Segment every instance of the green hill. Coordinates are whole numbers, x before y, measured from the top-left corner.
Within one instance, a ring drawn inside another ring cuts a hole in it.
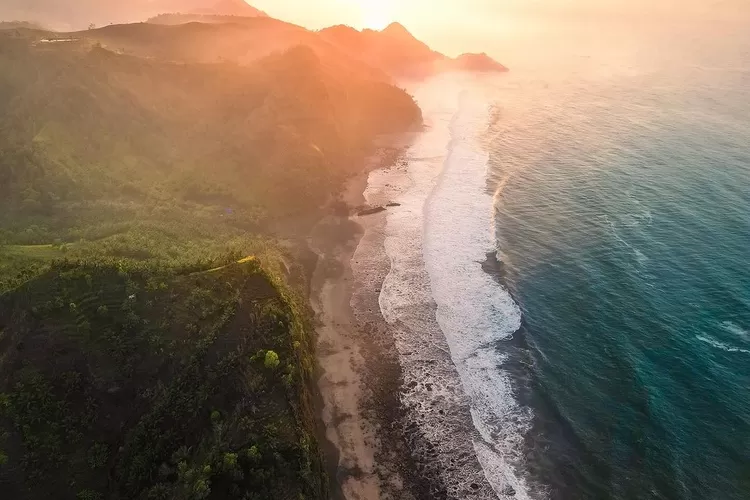
[[[48,44],[0,36],[0,197],[0,243],[28,245],[99,240],[119,231],[112,224],[163,223],[180,233],[180,224],[200,234],[219,232],[229,237],[270,227],[277,220],[314,210],[336,191],[345,178],[358,169],[362,158],[378,135],[405,131],[421,124],[421,113],[409,95],[385,83],[342,71],[304,46],[262,59],[249,67],[232,64],[185,64],[121,55],[78,41]],[[166,26],[136,25],[133,30],[172,29]]]
[[[228,62],[202,62],[165,57],[161,41],[208,29],[229,43],[236,25],[165,26],[140,24],[69,35],[23,30],[0,32],[0,490],[3,498],[118,499],[326,499],[327,483],[316,441],[311,396],[315,347],[303,295],[308,273],[302,266],[307,225],[336,194],[344,181],[359,170],[379,135],[403,133],[421,125],[421,113],[411,97],[359,65],[307,46],[296,46],[245,65]],[[102,48],[103,33],[139,47],[137,56]],[[276,233],[292,224],[300,247],[282,251]]]
[[[208,267],[178,268],[117,263],[57,263],[48,272],[0,298],[0,483],[4,498],[74,499],[117,498],[139,499],[260,498],[277,499],[326,498],[326,486],[315,438],[311,398],[313,341],[292,297],[270,278],[253,258],[212,271],[201,271]]]

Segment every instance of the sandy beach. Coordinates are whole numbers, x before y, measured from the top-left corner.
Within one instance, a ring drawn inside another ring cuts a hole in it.
[[[351,264],[362,238],[382,240],[386,212],[357,216],[365,201],[364,195],[369,172],[378,167],[396,161],[400,149],[386,148],[370,159],[364,171],[350,180],[340,196],[339,209],[321,219],[311,233],[308,245],[319,257],[311,282],[311,303],[317,319],[320,407],[326,440],[325,447],[334,498],[352,500],[420,498],[418,491],[429,491],[414,474],[415,468],[406,443],[407,427],[399,400],[401,381],[400,369],[392,338],[380,313],[378,302],[380,287],[390,266],[384,253],[366,256],[373,261],[366,283],[356,282],[352,272]]]
[[[399,185],[413,181],[409,177],[411,146],[403,140],[401,145],[385,147],[365,164],[363,172],[350,180],[328,212],[315,226],[307,243],[318,259],[311,281],[311,303],[317,318],[321,436],[334,498],[350,500],[369,499],[429,500],[455,498],[497,498],[478,461],[473,446],[476,431],[443,335],[434,317],[436,305],[427,294],[413,310],[419,317],[417,323],[408,323],[394,315],[388,323],[383,316],[381,291],[392,285],[393,257],[385,250],[390,221],[413,211],[414,207],[402,206]],[[426,169],[439,169],[427,162]],[[427,175],[437,175],[438,170],[430,170]],[[472,439],[456,439],[458,435]]]
[[[380,498],[379,483],[375,467],[375,428],[362,414],[360,407],[365,389],[362,374],[365,361],[357,337],[350,305],[351,269],[349,265],[363,230],[346,215],[331,215],[322,219],[313,232],[309,245],[320,257],[313,277],[311,299],[318,323],[318,355],[321,371],[319,386],[322,398],[322,418],[329,443],[329,461],[338,463],[328,469],[336,475],[334,483],[340,487],[334,491],[334,497],[363,499]],[[362,192],[366,184],[366,173],[350,181],[343,197],[347,204],[357,206],[363,203]]]

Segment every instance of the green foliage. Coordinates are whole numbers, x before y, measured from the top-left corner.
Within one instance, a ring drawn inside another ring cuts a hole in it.
[[[309,411],[308,378],[298,377],[311,356],[294,300],[260,265],[256,258],[240,263],[208,262],[177,268],[154,262],[58,262],[49,271],[0,298],[0,322],[9,341],[0,353],[0,429],[22,446],[6,459],[14,474],[5,477],[0,469],[0,478],[31,492],[29,498],[45,498],[66,492],[70,497],[96,498],[99,491],[116,492],[120,498],[208,498],[213,495],[239,497],[252,491],[256,498],[279,498],[279,492],[291,497],[325,498],[325,482],[319,450],[305,439],[315,424]],[[184,324],[196,325],[188,334]],[[33,363],[20,363],[20,359],[34,359]],[[105,304],[109,313],[100,314]]]
[[[264,359],[264,366],[268,369],[274,370],[279,366],[280,362],[278,354],[275,352],[270,350],[266,352]]]
[[[88,457],[88,464],[91,469],[99,469],[104,467],[107,463],[109,455],[109,450],[107,445],[102,443],[95,443],[89,450]]]
[[[174,259],[183,250],[179,240],[196,241],[196,248],[213,247],[218,234],[223,242],[257,231],[278,219],[311,211],[327,199],[360,164],[377,134],[401,132],[421,121],[419,109],[408,95],[396,88],[341,69],[302,47],[265,59],[249,68],[226,64],[177,64],[113,54],[101,48],[89,51],[63,46],[42,49],[0,37],[0,112],[0,164],[0,230],[0,243],[45,246],[44,252],[84,251],[93,245],[110,256],[143,259],[167,256]],[[171,243],[153,250],[147,242],[159,239]]]
[[[76,496],[77,500],[101,500],[102,495],[94,491],[86,489],[87,490],[81,490]]]
[[[408,94],[303,47],[269,57],[253,65],[178,63],[119,55],[88,45],[39,46],[0,35],[0,432],[0,481],[8,498],[128,498],[171,499],[240,498],[327,498],[326,481],[318,445],[311,439],[315,426],[312,404],[314,341],[303,297],[283,284],[280,245],[270,236],[293,223],[301,227],[359,165],[378,134],[402,132],[421,121],[419,110]]]

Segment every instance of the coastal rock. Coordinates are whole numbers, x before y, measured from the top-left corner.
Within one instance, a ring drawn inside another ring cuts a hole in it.
[[[465,71],[480,72],[493,72],[497,73],[508,72],[508,68],[493,59],[485,53],[476,54],[474,53],[467,53],[461,55],[452,62],[452,66],[456,69]]]
[[[382,212],[386,210],[386,208],[382,206],[376,206],[378,207],[373,207],[360,210],[357,214],[359,216],[364,216],[371,215]]]

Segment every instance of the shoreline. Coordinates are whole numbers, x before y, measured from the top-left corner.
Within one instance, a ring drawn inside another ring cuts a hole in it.
[[[318,257],[310,282],[310,303],[315,314],[317,339],[319,437],[329,475],[332,498],[336,500],[446,500],[450,498],[497,498],[478,460],[473,441],[455,441],[455,432],[475,437],[472,418],[462,392],[453,385],[435,391],[440,380],[457,380],[453,363],[435,319],[428,321],[435,343],[426,351],[413,351],[415,346],[405,340],[413,337],[422,338],[426,332],[413,331],[417,325],[386,322],[380,306],[381,291],[393,270],[392,256],[386,250],[386,226],[389,210],[405,210],[392,197],[397,194],[393,185],[409,169],[404,157],[414,143],[415,135],[409,135],[409,141],[390,142],[366,161],[363,170],[347,182],[328,214],[322,217],[310,233],[307,245]],[[435,303],[424,303],[430,315],[434,315]],[[421,378],[434,370],[428,381]],[[370,175],[376,171],[379,175],[373,180]]]
[[[354,335],[353,312],[348,301],[351,296],[351,260],[362,236],[362,228],[347,215],[332,214],[324,216],[313,229],[308,242],[309,246],[319,257],[311,280],[310,301],[316,319],[319,404],[319,414],[323,427],[325,456],[331,484],[332,498],[379,498],[378,482],[374,474],[373,427],[362,417],[359,407],[364,388],[361,373],[365,361]],[[364,201],[363,193],[367,182],[367,173],[363,172],[350,179],[342,193],[343,202],[348,206],[360,206]]]
[[[364,285],[355,278],[352,265],[363,238],[382,238],[386,219],[385,210],[356,216],[364,205],[369,176],[372,171],[394,165],[406,150],[407,142],[402,139],[381,148],[365,162],[365,168],[347,182],[337,201],[341,209],[321,218],[311,232],[307,245],[319,257],[311,279],[310,302],[316,318],[318,373],[318,408],[321,425],[321,447],[324,451],[333,499],[401,499],[442,498],[431,494],[429,485],[425,484],[411,455],[406,436],[410,429],[399,398],[402,381],[401,370],[393,339],[379,309],[379,292],[390,265],[384,250],[376,258],[379,262]]]

